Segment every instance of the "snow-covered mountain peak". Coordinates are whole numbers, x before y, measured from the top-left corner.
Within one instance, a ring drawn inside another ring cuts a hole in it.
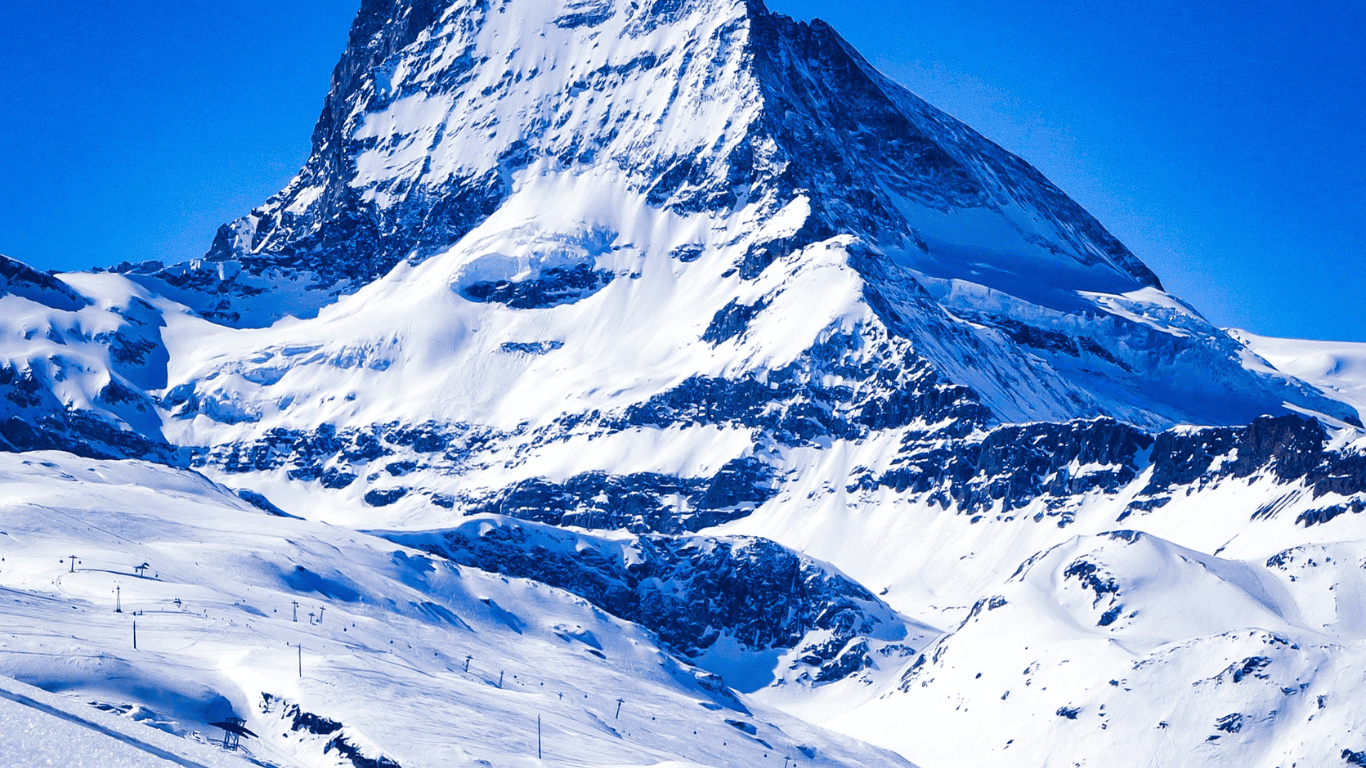
[[[904,253],[908,261],[935,275],[975,274],[1043,287],[1120,292],[1158,283],[1155,276],[1100,225],[1031,167],[879,74],[825,23],[805,24],[768,12],[761,3],[720,0],[651,3],[565,0],[433,3],[404,1],[363,4],[314,133],[313,154],[296,180],[262,207],[221,229],[205,261],[164,269],[158,281],[212,319],[234,325],[264,324],[284,314],[303,314],[386,273],[400,260],[424,258],[451,246],[537,176],[608,168],[655,207],[724,216],[752,204],[771,217],[801,197],[811,210],[795,230],[770,243],[753,243],[736,267],[751,278],[781,253],[844,232]],[[249,301],[272,277],[306,281],[313,290],[286,303]]]
[[[1252,360],[1243,346],[1160,287],[1149,271],[1085,212],[1026,164],[879,74],[825,23],[798,23],[750,2],[404,2],[364,3],[315,132],[313,156],[287,189],[222,231],[206,259],[164,268],[153,265],[56,281],[93,296],[137,296],[150,308],[143,357],[165,367],[139,373],[155,401],[124,395],[112,352],[94,348],[84,398],[24,399],[47,414],[86,403],[117,429],[184,448],[210,471],[257,473],[282,505],[323,492],[335,498],[334,519],[399,526],[452,524],[466,510],[500,511],[525,483],[574,488],[572,509],[609,493],[587,476],[652,499],[646,517],[612,515],[594,525],[687,531],[746,514],[778,492],[796,451],[872,442],[877,456],[833,470],[842,485],[878,472],[921,440],[968,439],[1008,424],[1108,417],[1152,431],[1183,423],[1231,425],[1290,410],[1352,424],[1355,413],[1301,381]],[[29,348],[11,376],[63,393],[62,369]],[[73,307],[28,304],[55,328],[76,324]],[[57,447],[80,439],[39,435],[9,439],[14,446]]]
[[[353,301],[337,314],[372,316],[363,338],[345,340],[330,326],[300,332],[355,349],[406,336],[409,348],[427,345],[399,332],[415,306],[462,327],[533,325],[546,339],[504,333],[499,345],[547,351],[577,334],[591,338],[595,351],[628,343],[637,357],[660,362],[656,376],[608,385],[613,375],[640,378],[629,360],[583,373],[579,392],[544,389],[552,400],[604,411],[630,406],[700,372],[734,377],[794,364],[806,350],[835,338],[893,339],[900,362],[966,390],[991,421],[1051,420],[1106,415],[1157,428],[1178,422],[1239,423],[1288,404],[1345,418],[1339,405],[1286,376],[1244,370],[1237,343],[1162,291],[1155,276],[1085,211],[1025,163],[878,73],[826,24],[794,22],[751,1],[656,2],[537,0],[436,3],[406,1],[363,5],[314,134],[314,153],[295,181],[263,206],[222,229],[205,260],[131,272],[130,278],[229,327],[262,327],[288,315],[304,318],[378,280],[395,284],[366,294],[405,297],[383,310],[375,300]],[[466,323],[444,312],[449,298],[403,282],[440,280],[468,303],[519,310]],[[456,385],[464,403],[507,402],[502,384],[478,392]],[[597,330],[608,322],[651,335],[643,344]],[[433,415],[470,420],[477,412],[448,412],[439,401]],[[435,271],[410,269],[437,255],[444,265]],[[439,346],[449,334],[425,321]],[[527,412],[516,405],[504,420],[520,421]],[[224,397],[241,404],[253,397],[236,391]],[[606,403],[601,392],[628,395]]]

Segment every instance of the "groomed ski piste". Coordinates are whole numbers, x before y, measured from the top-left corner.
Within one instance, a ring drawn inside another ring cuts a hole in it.
[[[4,626],[0,673],[50,694],[10,685],[0,713],[13,728],[0,729],[0,765],[190,765],[351,766],[543,765],[660,766],[846,765],[907,766],[903,758],[820,729],[728,690],[715,677],[661,652],[648,632],[606,615],[579,598],[543,585],[460,567],[349,529],[269,515],[199,475],[134,461],[94,462],[59,453],[1,454],[0,626]],[[237,714],[255,734],[234,754],[213,745],[224,733],[210,724]]]

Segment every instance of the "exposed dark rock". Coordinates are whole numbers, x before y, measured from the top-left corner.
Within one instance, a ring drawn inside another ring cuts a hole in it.
[[[865,474],[857,478],[855,488],[889,487],[901,492],[926,493],[939,489],[965,513],[986,509],[1001,501],[1006,512],[1030,504],[1039,497],[1064,499],[1095,490],[1113,492],[1135,480],[1142,468],[1143,452],[1154,442],[1151,436],[1136,428],[1108,418],[1059,424],[1014,425],[997,428],[979,440],[963,440],[947,444],[909,439],[891,470],[876,478]],[[1075,477],[1068,471],[1072,465],[1095,465],[1099,468]]]
[[[488,512],[554,525],[572,525],[595,529],[624,529],[639,533],[652,532],[676,533],[694,531],[745,515],[775,494],[770,470],[761,460],[752,457],[729,461],[712,478],[683,478],[655,473],[611,475],[601,472],[583,473],[558,484],[541,478],[525,479],[485,500],[470,502],[469,512]],[[681,507],[670,498],[686,499],[686,506]]]
[[[1232,713],[1216,720],[1215,729],[1230,734],[1235,734],[1241,732],[1244,724],[1244,716],[1240,713]]]
[[[559,341],[547,341],[545,342],[507,342],[501,345],[501,351],[509,353],[520,353],[532,355],[543,355],[562,348],[564,344]]]
[[[10,294],[22,297],[51,308],[67,311],[75,311],[90,305],[90,301],[53,276],[36,270],[20,261],[0,254],[0,295]]]
[[[771,541],[754,538],[639,536],[625,543],[601,540],[548,527],[508,523],[492,526],[475,523],[444,533],[381,533],[392,541],[483,570],[536,580],[577,594],[608,612],[654,630],[667,647],[691,659],[703,653],[725,633],[749,650],[798,648],[809,633],[817,632],[823,641],[802,648],[803,662],[817,668],[817,681],[841,679],[868,666],[868,644],[855,641],[873,631],[890,611],[859,584]]]
[[[1257,679],[1267,679],[1268,675],[1259,672],[1273,662],[1269,657],[1257,656],[1245,659],[1229,667],[1225,672],[1230,674],[1234,683],[1239,683],[1249,675]]]
[[[1076,577],[1083,588],[1092,590],[1095,595],[1093,606],[1097,605],[1107,595],[1119,595],[1120,589],[1115,580],[1102,572],[1097,565],[1083,560],[1076,560],[1063,571],[1064,581]]]
[[[544,308],[575,302],[593,294],[605,287],[615,277],[611,273],[595,270],[589,264],[580,264],[570,268],[557,268],[542,270],[537,278],[517,281],[478,282],[464,287],[461,292],[464,297],[472,301],[487,303],[499,303],[515,309],[527,309]]]
[[[371,506],[380,507],[391,505],[407,495],[409,488],[401,488],[373,489],[367,492],[364,497],[365,503]]]
[[[765,309],[768,303],[762,300],[750,305],[741,304],[733,300],[722,309],[718,311],[702,336],[702,340],[715,345],[738,337],[744,334],[753,318]]]
[[[333,737],[324,744],[322,755],[327,756],[336,751],[338,760],[343,760],[356,768],[401,768],[400,764],[384,756],[368,757],[341,732],[345,726],[340,722],[302,710],[297,703],[266,693],[262,693],[261,712],[267,715],[278,713],[289,722],[292,731]]]
[[[1359,499],[1355,499],[1348,504],[1335,505],[1321,509],[1305,511],[1296,518],[1295,523],[1303,523],[1307,528],[1317,524],[1326,523],[1347,512],[1358,513],[1366,509],[1366,503]]]
[[[857,471],[851,490],[891,488],[899,492],[925,494],[968,515],[1000,504],[1005,513],[1043,499],[1061,520],[1067,520],[1066,504],[1091,491],[1114,493],[1134,482],[1145,469],[1151,469],[1150,479],[1118,519],[1164,507],[1177,489],[1198,489],[1228,478],[1263,478],[1282,485],[1304,481],[1315,498],[1331,493],[1351,497],[1366,494],[1366,456],[1350,451],[1326,451],[1326,432],[1318,422],[1296,416],[1262,417],[1246,427],[1179,428],[1153,435],[1113,419],[1000,426],[980,436],[954,440],[928,440],[917,434],[908,435],[891,469],[879,475]],[[1310,525],[1326,523],[1343,514],[1366,510],[1366,499],[1357,499],[1301,514],[1296,522]],[[1070,467],[1087,466],[1086,473],[1073,476]]]
[[[970,389],[944,383],[925,361],[917,357],[902,340],[834,333],[811,348],[800,359],[782,368],[733,379],[695,376],[606,422],[613,427],[715,424],[763,429],[781,444],[804,445],[823,437],[856,439],[872,431],[900,427],[922,422],[962,434],[991,419]]]

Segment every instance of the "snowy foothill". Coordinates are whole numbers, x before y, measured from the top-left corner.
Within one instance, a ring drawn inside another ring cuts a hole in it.
[[[1160,467],[1149,465],[1115,493],[1086,493],[1062,503],[1045,497],[1020,503],[1004,498],[979,514],[946,514],[933,493],[918,498],[883,489],[861,492],[813,482],[795,485],[747,518],[720,527],[720,533],[764,536],[840,566],[905,614],[946,630],[903,669],[895,686],[858,698],[845,688],[796,697],[778,687],[757,695],[813,721],[889,748],[923,765],[1050,765],[1059,758],[1102,765],[1144,765],[1196,756],[1203,765],[1335,764],[1344,753],[1366,752],[1366,714],[1355,703],[1355,692],[1365,683],[1366,523],[1352,512],[1318,524],[1311,510],[1339,501],[1299,482],[1282,484],[1269,475],[1202,479],[1169,498],[1150,505],[1142,497]],[[1360,457],[1364,438],[1346,428],[1336,436]],[[841,460],[858,464],[869,459],[856,454]],[[968,758],[961,744],[975,743]]]
[[[272,766],[618,765],[653,766],[682,758],[701,766],[752,766],[791,756],[805,765],[909,765],[895,756],[815,728],[728,690],[720,680],[661,651],[650,634],[557,589],[456,566],[348,529],[269,515],[199,475],[138,462],[83,460],[61,453],[1,454],[0,612],[3,616],[0,673],[59,696],[58,709],[99,724],[115,713],[123,725],[99,727],[163,748],[166,733],[204,744],[224,736],[212,723],[239,716],[258,738],[243,738],[241,756]],[[80,739],[37,746],[27,725],[0,733],[0,754],[82,755],[87,743],[121,761],[131,744],[67,720]],[[48,718],[4,704],[5,717],[18,724]],[[195,760],[195,745],[174,753]],[[536,758],[538,715],[543,759]]]

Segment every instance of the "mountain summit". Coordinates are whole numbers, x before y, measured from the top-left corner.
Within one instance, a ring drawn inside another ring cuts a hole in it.
[[[768,217],[800,197],[811,205],[798,237],[781,244],[790,249],[849,232],[898,250],[954,246],[953,222],[938,221],[931,213],[987,213],[977,225],[998,228],[1000,259],[1052,256],[1060,270],[1096,267],[1096,274],[1072,280],[1095,290],[1157,286],[1156,277],[1095,221],[1033,169],[878,74],[826,24],[799,24],[766,11],[761,2],[575,2],[559,4],[521,0],[508,3],[365,3],[314,134],[312,156],[298,179],[264,206],[221,230],[205,260],[312,273],[325,287],[356,287],[387,273],[401,259],[419,260],[449,248],[514,195],[530,176],[611,168],[652,206],[684,214],[728,215],[752,206]],[[757,253],[744,265],[747,274],[761,270],[772,257]]]
[[[1007,421],[1108,415],[1138,424],[1239,423],[1289,404],[1343,418],[1352,413],[1287,378],[1246,371],[1241,346],[1162,291],[1156,276],[1091,216],[1027,164],[879,74],[825,23],[797,23],[752,0],[400,2],[364,3],[314,132],[312,156],[297,178],[264,205],[220,230],[206,258],[135,279],[229,327],[259,327],[288,315],[305,317],[383,277],[441,255],[463,273],[462,298],[532,311],[583,299],[622,276],[639,280],[652,254],[669,253],[675,272],[706,272],[715,283],[688,312],[716,318],[732,339],[790,286],[816,253],[835,247],[858,298],[830,308],[807,344],[862,312],[858,327],[908,343],[911,354],[942,377],[972,389],[994,416]],[[498,227],[543,228],[533,215],[511,224],[520,209],[560,217],[572,205],[572,218],[499,254],[454,253]],[[682,321],[645,312],[629,321],[637,327]],[[620,257],[634,248],[639,264]],[[598,264],[609,251],[618,264]]]
[[[639,491],[694,529],[769,499],[789,474],[790,449],[868,441],[896,454],[907,440],[963,439],[1007,424],[1109,418],[1144,430],[1246,423],[1263,414],[1315,413],[1333,424],[1358,423],[1354,409],[1273,368],[1168,293],[1144,264],[1036,170],[878,73],[824,22],[798,23],[751,0],[456,0],[366,0],[358,14],[315,130],[311,159],[283,192],[220,231],[204,260],[80,279],[105,297],[57,335],[108,349],[109,363],[69,367],[50,354],[13,374],[33,381],[9,443],[43,448],[71,444],[52,430],[89,434],[94,453],[173,456],[232,473],[281,472],[282,493],[334,493],[358,514],[392,506],[399,520],[505,503],[511,488],[578,477],[658,476]],[[616,461],[597,448],[643,440],[667,460]],[[559,458],[552,446],[593,442],[595,449]],[[362,465],[393,453],[396,470],[377,473]],[[77,403],[100,419],[75,418],[59,403]],[[847,484],[853,465],[834,470],[831,482]]]

